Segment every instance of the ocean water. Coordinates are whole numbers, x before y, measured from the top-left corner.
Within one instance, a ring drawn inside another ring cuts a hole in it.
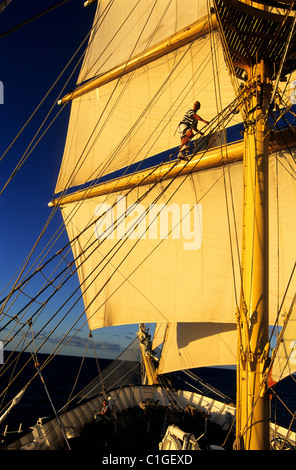
[[[3,396],[5,399],[4,403],[8,403],[26,384],[35,374],[36,376],[29,385],[19,404],[12,409],[5,421],[0,427],[0,432],[3,432],[5,425],[9,425],[9,430],[17,430],[21,421],[23,430],[24,429],[35,424],[39,417],[53,417],[54,415],[52,404],[57,412],[63,407],[68,400],[79,373],[78,385],[74,388],[74,395],[84,388],[90,381],[97,377],[99,373],[96,360],[92,358],[84,358],[83,367],[81,367],[82,357],[58,355],[41,371],[44,385],[32,361],[27,364],[30,354],[24,352],[21,357],[16,362],[17,354],[13,354],[13,366],[6,370],[4,374],[0,376],[0,393],[2,394],[11,379],[12,369],[15,368],[14,373],[21,371],[17,378],[11,385],[8,392],[0,397],[0,408],[3,409]],[[41,367],[48,357],[46,354],[38,354],[38,360]],[[102,370],[112,361],[101,358],[99,363]],[[10,353],[4,352],[4,366]]]
[[[9,416],[0,427],[1,434],[8,423],[8,432],[17,430],[21,420],[23,429],[35,424],[39,417],[53,417],[53,409],[41,379],[38,375],[29,386],[19,404],[10,412]],[[56,410],[62,408],[67,401],[76,379],[81,365],[81,357],[61,356],[56,357],[42,372],[43,378],[50,397]],[[290,427],[292,415],[296,407],[296,383],[293,378],[289,377],[275,386],[275,393],[282,398],[284,405],[277,399],[271,400],[272,420],[285,427]],[[235,404],[236,383],[235,370],[218,368],[199,368],[194,371],[200,378],[225,394]],[[97,361],[92,358],[85,358],[79,378],[78,385],[75,389],[75,394],[85,386],[98,375]],[[30,362],[22,371],[8,393],[4,395],[6,404],[19,391],[36,372],[34,365]],[[1,394],[5,389],[11,377],[11,369],[8,369],[5,374],[0,377],[0,386]],[[15,366],[16,370],[20,370],[30,357],[25,353]],[[101,371],[112,361],[105,359],[99,360]],[[40,365],[47,359],[47,355],[38,355]],[[291,428],[296,431],[295,422]],[[190,382],[190,378],[186,377],[186,381]],[[4,407],[1,400],[1,409]],[[4,360],[8,359],[4,355]],[[183,388],[187,388],[184,383]]]

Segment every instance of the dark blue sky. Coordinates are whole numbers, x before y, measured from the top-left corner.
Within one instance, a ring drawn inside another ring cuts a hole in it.
[[[0,104],[0,155],[3,157],[0,162],[0,192],[5,185],[52,105],[57,102],[58,96],[76,62],[71,66],[6,155],[3,155],[71,58],[87,34],[91,26],[96,7],[96,3],[85,9],[83,0],[71,0],[42,17],[4,36],[2,34],[60,2],[60,0],[13,0],[0,16],[0,79],[4,86],[4,104]],[[0,298],[4,298],[2,292],[7,283],[21,266],[34,244],[50,214],[48,203],[52,198],[62,156],[67,127],[69,106],[64,111],[30,155],[0,196],[1,225],[0,236]],[[102,335],[100,340],[105,351],[110,347],[111,357],[119,351],[112,343],[111,336]],[[57,214],[46,236],[43,240],[43,244],[48,240],[62,221],[60,214]],[[46,128],[60,108],[56,104],[46,124]],[[75,80],[65,88],[67,92],[74,88]],[[65,235],[60,239],[60,247],[68,241]],[[129,328],[120,336],[123,341],[125,335],[129,336]]]

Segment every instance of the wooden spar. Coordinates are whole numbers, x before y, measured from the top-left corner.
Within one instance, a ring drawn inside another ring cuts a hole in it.
[[[243,159],[244,144],[242,140],[224,146],[211,149],[206,152],[204,151],[198,153],[188,162],[181,161],[177,164],[174,162],[166,163],[153,169],[144,170],[128,175],[82,190],[55,199],[48,203],[49,207],[60,206],[67,203],[71,203],[128,189],[138,186],[154,183],[161,179],[165,180],[177,176],[181,176],[192,172],[201,171],[220,166],[223,164],[229,164],[237,162]],[[296,140],[293,135],[293,132],[285,130],[280,133],[273,133],[277,136],[270,141],[269,152],[279,151],[287,147],[287,145],[291,146],[296,145]],[[296,129],[293,129],[296,134]]]
[[[71,93],[69,93],[58,102],[58,104],[64,104],[96,89],[105,84],[131,72],[136,69],[153,61],[191,42],[208,33],[211,29],[215,29],[217,26],[215,14],[210,18],[206,16],[193,23],[180,31],[162,41],[146,51],[135,56],[128,61],[121,64],[109,71],[95,78],[80,86]]]
[[[162,179],[166,179],[191,173],[191,172],[204,170],[221,165],[223,161],[232,163],[242,158],[243,152],[243,142],[239,141],[227,147],[227,151],[225,148],[218,148],[197,154],[188,162],[181,161],[176,164],[176,160],[159,166],[154,169],[149,169],[138,172],[104,183],[98,185],[85,190],[78,191],[72,194],[56,199],[49,203],[49,207],[51,207],[107,194],[112,192],[116,192],[132,188],[138,186],[154,183]]]

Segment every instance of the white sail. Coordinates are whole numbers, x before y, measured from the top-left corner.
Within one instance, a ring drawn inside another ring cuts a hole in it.
[[[131,54],[135,56],[154,44],[156,44],[200,18],[208,14],[207,0],[179,0],[175,1],[159,0],[147,0],[143,1],[135,0],[116,0],[112,2],[108,0],[101,0],[98,3],[89,44],[80,73],[78,80],[79,83],[112,69],[130,58]]]
[[[202,178],[196,174],[166,182],[152,190],[145,185],[129,193],[113,194],[85,201],[81,205],[69,204],[61,208],[70,239],[74,239],[88,224],[97,220],[72,246],[76,257],[85,252],[78,260],[77,267],[91,329],[118,324],[145,322],[188,321],[219,321],[232,322],[236,306],[231,268],[231,259],[224,193],[224,185],[220,169],[204,172]],[[234,181],[238,181],[238,166],[233,166],[232,173]],[[133,205],[148,189],[148,195],[133,209]],[[108,210],[102,221],[98,216]],[[117,217],[123,222],[116,227]],[[150,206],[149,214],[144,212]],[[95,252],[86,260],[91,251]],[[127,208],[131,213],[126,215]],[[167,185],[167,190],[161,195]]]
[[[199,367],[215,366],[220,365],[231,365],[236,364],[237,358],[237,324],[209,323],[169,323],[158,370],[159,374]]]
[[[71,105],[71,112],[64,154],[56,187],[56,194],[68,188],[82,185],[117,170],[174,148],[180,145],[180,138],[177,131],[177,127],[187,109],[197,100],[201,103],[200,115],[208,122],[233,100],[235,96],[229,73],[226,67],[219,35],[214,31],[151,62],[74,100]],[[99,56],[116,31],[116,24],[121,24],[128,15],[129,9],[122,8],[122,2],[115,1],[114,6],[117,20],[106,28],[105,24],[95,29],[89,51],[86,56],[80,79],[93,77],[102,72],[110,69],[136,52],[143,51],[158,41],[206,14],[204,6],[206,2],[177,1],[172,2],[158,2],[162,8],[153,10],[153,21],[145,26],[145,33],[137,43],[138,34],[144,20],[149,13],[148,6],[156,2],[129,2],[137,5],[128,21],[134,22],[131,39],[129,34],[122,36],[121,29],[114,39],[114,53],[105,58],[106,52]],[[240,122],[239,117],[235,115],[233,123]],[[159,21],[154,20],[156,12],[159,17]],[[217,101],[217,90],[221,91]],[[146,15],[142,12],[144,4]],[[134,51],[134,42],[137,46]]]
[[[167,329],[168,323],[164,322],[160,323],[158,323],[156,324],[154,333],[153,338],[152,345],[151,349],[154,350],[158,347],[161,346],[164,340],[165,334]]]
[[[147,322],[201,322],[234,323],[240,289],[240,271],[239,256],[242,228],[242,197],[243,165],[239,163],[225,168],[217,168],[165,181],[154,187],[142,186],[133,190],[94,198],[78,203],[64,204],[62,211],[75,257],[89,323],[91,329],[120,324]],[[279,165],[275,156],[270,158],[270,323],[277,319],[278,305],[284,297],[296,257],[294,238],[296,226],[296,194],[294,186],[294,161],[287,151],[281,154]],[[282,316],[288,311],[295,291],[295,282],[293,278],[283,303]],[[157,224],[153,220],[158,213]],[[279,257],[273,255],[279,252]]]

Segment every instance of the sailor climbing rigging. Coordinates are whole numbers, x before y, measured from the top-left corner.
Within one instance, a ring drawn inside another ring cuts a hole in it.
[[[209,124],[209,122],[205,120],[195,113],[201,108],[200,102],[196,101],[193,106],[193,109],[188,109],[178,127],[178,131],[181,138],[181,144],[179,149],[179,153],[178,157],[180,158],[184,157],[182,149],[191,140],[194,135],[194,133],[198,132],[197,127],[198,121],[202,121],[206,124]]]

